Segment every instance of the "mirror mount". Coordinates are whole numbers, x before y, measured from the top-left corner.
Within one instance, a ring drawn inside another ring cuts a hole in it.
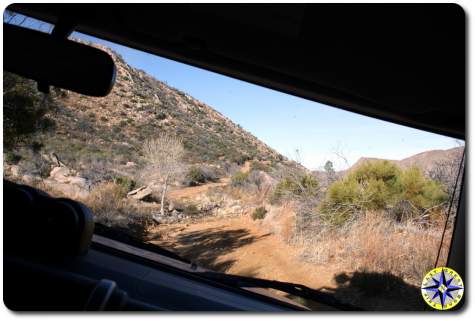
[[[107,53],[99,49],[66,39],[75,26],[71,24],[59,24],[53,35],[9,24],[4,24],[4,70],[37,81],[39,90],[47,92],[49,85],[69,90],[86,95],[100,97],[106,96],[111,90],[115,81],[116,67],[112,57]]]
[[[67,40],[74,30],[76,26],[76,23],[72,23],[72,20],[68,20],[61,17],[54,26],[50,36],[58,40]],[[37,81],[37,90],[45,94],[49,94],[50,90],[50,85],[46,82]]]

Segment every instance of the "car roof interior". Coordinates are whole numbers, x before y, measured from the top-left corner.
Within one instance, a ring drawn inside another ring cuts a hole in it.
[[[287,5],[255,4],[117,5],[82,4],[78,5],[14,4],[9,9],[55,24],[59,24],[90,35],[220,73],[267,87],[373,117],[463,139],[465,135],[465,14],[462,8],[454,4],[419,5],[415,4],[309,4]]]
[[[73,30],[286,93],[364,115],[460,139],[465,139],[466,69],[465,12],[456,4],[227,4],[12,4],[7,9],[53,24],[58,32],[68,35]],[[52,199],[44,193],[29,187],[4,181],[5,226],[21,226],[26,216],[32,223],[21,233],[29,236],[19,241],[16,229],[5,229],[6,252],[15,253],[35,252],[33,263],[17,257],[4,257],[6,305],[13,309],[53,310],[58,308],[66,310],[201,310],[228,310],[278,311],[295,310],[294,306],[208,281],[193,274],[183,280],[181,270],[159,263],[140,259],[131,254],[121,254],[108,248],[94,229],[91,213],[79,203],[65,199]],[[459,216],[452,247],[459,251],[450,258],[457,261],[457,270],[463,274],[465,263],[465,215]],[[36,213],[68,228],[59,231],[45,224]],[[79,256],[90,248],[89,254],[79,261],[65,261],[64,257]],[[42,256],[46,249],[59,255],[54,258]],[[459,210],[464,214],[465,198],[461,197]],[[7,216],[11,213],[31,213],[24,216]],[[121,285],[103,279],[104,275]],[[161,301],[158,305],[152,304],[158,297]]]

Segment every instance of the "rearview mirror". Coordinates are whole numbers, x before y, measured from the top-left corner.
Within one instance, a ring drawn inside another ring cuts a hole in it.
[[[115,81],[116,68],[113,60],[109,54],[96,48],[65,39],[57,39],[48,34],[4,23],[4,70],[36,81],[40,84],[45,84],[73,91],[82,94],[92,96],[105,96],[110,92]]]

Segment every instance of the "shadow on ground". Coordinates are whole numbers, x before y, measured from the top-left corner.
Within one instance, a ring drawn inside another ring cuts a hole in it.
[[[382,273],[361,271],[362,272],[345,273],[341,273],[335,276],[336,287],[332,288],[320,288],[319,290],[324,291],[332,295],[341,302],[367,310],[376,311],[422,311],[426,308],[419,288],[406,282],[401,278],[390,273],[386,272]],[[304,300],[299,298],[297,301],[313,310],[326,310],[320,303],[309,300]]]
[[[173,241],[165,246],[183,257],[196,263],[201,266],[216,271],[225,272],[237,261],[233,259],[225,260],[219,258],[239,248],[250,244],[270,235],[266,234],[256,237],[251,235],[249,230],[245,229],[221,230],[210,228],[203,230],[187,233],[179,234]],[[248,273],[252,274],[252,270]]]

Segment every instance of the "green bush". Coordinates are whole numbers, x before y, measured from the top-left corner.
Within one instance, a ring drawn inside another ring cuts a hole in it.
[[[259,207],[254,210],[254,211],[251,215],[252,219],[255,220],[259,219],[261,220],[265,218],[267,211],[264,207]]]
[[[127,193],[134,189],[136,186],[136,182],[130,178],[125,176],[119,176],[114,179],[114,183],[118,186],[118,192],[119,194],[122,198],[127,196]]]
[[[350,217],[356,214],[359,208],[357,205],[361,197],[360,187],[355,180],[345,180],[343,181],[336,181],[327,190],[325,198],[320,207],[320,211],[324,220],[332,226],[339,226],[348,221]]]
[[[190,167],[186,175],[185,174],[185,179],[184,184],[188,186],[196,186],[211,181],[216,181],[218,178],[215,172],[210,168],[195,166],[191,166],[193,167]]]
[[[9,164],[18,164],[18,163],[22,158],[22,156],[11,151],[7,151],[6,153],[5,151],[4,157],[5,161]]]
[[[155,116],[157,120],[162,120],[166,118],[167,116],[164,112],[160,111],[158,111]]]
[[[285,177],[278,183],[270,197],[270,201],[274,203],[280,200],[285,197],[293,198],[296,197],[316,197],[319,191],[320,187],[318,180],[315,177],[308,174],[304,174],[296,177],[290,176]]]
[[[235,163],[238,165],[243,165],[246,161],[250,160],[250,156],[245,154],[233,154],[235,155],[231,155],[230,160],[231,158],[231,162]]]
[[[401,199],[405,199],[410,201],[418,208],[428,208],[441,203],[447,200],[447,195],[444,191],[440,183],[424,177],[421,172],[417,167],[413,167],[403,172],[400,179],[401,189]]]
[[[231,185],[234,187],[240,187],[244,186],[247,182],[248,181],[249,173],[247,172],[243,172],[237,171],[231,178]]]
[[[5,73],[3,79],[4,90],[3,99],[3,133],[4,149],[11,150],[20,142],[26,140],[40,130],[46,130],[51,128],[50,123],[55,123],[51,120],[45,121],[45,117],[48,111],[55,107],[53,102],[50,97],[43,101],[34,86],[34,82],[13,74]]]
[[[385,210],[398,220],[415,218],[419,216],[426,210],[445,202],[448,197],[439,183],[424,176],[418,167],[412,167],[406,170],[402,170],[393,163],[386,161],[371,161],[361,165],[342,180],[334,182],[327,190],[325,198],[318,209],[324,219],[331,224],[338,226],[343,224],[362,212],[370,210]]]
[[[355,169],[349,176],[354,179],[361,183],[370,179],[381,180],[389,185],[393,185],[401,174],[401,169],[395,164],[386,160],[378,161],[369,161],[365,162]]]
[[[251,170],[261,171],[269,173],[272,171],[272,167],[264,163],[257,161],[252,161],[250,166]]]

